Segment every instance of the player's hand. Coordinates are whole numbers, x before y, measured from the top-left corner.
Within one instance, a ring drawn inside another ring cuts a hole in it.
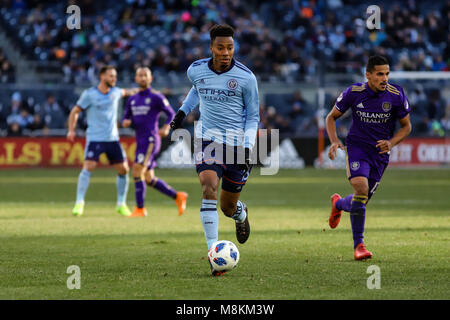
[[[131,125],[132,121],[131,119],[124,119],[122,122],[122,127],[125,128],[129,127]]]
[[[169,125],[165,125],[160,129],[159,129],[158,133],[161,138],[163,138],[169,135],[170,130],[170,126]]]
[[[76,134],[75,131],[70,130],[70,132],[69,130],[66,136],[67,140],[71,142],[74,142]]]
[[[181,128],[182,128],[182,123],[186,115],[182,110],[179,110],[176,114],[174,118],[170,124],[170,127],[174,130]]]
[[[249,148],[245,148],[244,151],[244,163],[242,164],[238,164],[239,171],[240,170],[244,170],[242,171],[248,172],[250,168],[251,164],[250,163],[250,150]]]
[[[376,147],[380,149],[379,155],[380,154],[388,153],[392,148],[392,145],[390,141],[388,140],[378,140],[377,143]]]
[[[329,149],[328,156],[331,160],[334,160],[336,157],[337,149],[344,149],[344,148],[341,142],[334,142],[336,143],[332,143]]]

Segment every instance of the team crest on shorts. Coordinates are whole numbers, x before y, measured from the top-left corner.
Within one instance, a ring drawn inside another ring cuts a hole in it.
[[[383,111],[387,112],[391,110],[392,104],[389,102],[383,102],[382,107]]]
[[[354,171],[358,170],[360,167],[360,163],[357,161],[355,161],[351,163],[351,169]]]
[[[233,79],[230,79],[227,83],[228,88],[232,90],[235,90],[237,88],[238,84],[237,80]]]

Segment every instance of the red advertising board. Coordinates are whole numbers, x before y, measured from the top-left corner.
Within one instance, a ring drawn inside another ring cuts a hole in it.
[[[410,138],[405,140],[391,150],[390,159],[390,166],[431,166],[450,165],[450,138]]]
[[[78,138],[72,143],[67,140],[63,137],[39,138],[20,137],[18,138],[0,138],[0,167],[29,167],[33,166],[50,167],[79,167],[83,164],[85,142],[85,138]],[[129,160],[133,161],[136,147],[135,139],[131,137],[123,137],[120,142],[124,148]],[[99,165],[108,165],[108,160],[103,153],[99,160]]]

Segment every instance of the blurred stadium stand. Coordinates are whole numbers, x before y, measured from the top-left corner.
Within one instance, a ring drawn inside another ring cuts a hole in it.
[[[412,0],[374,1],[333,0],[233,1],[168,0],[164,1],[140,0],[112,1],[52,1],[0,0],[0,135],[64,135],[68,113],[83,89],[97,83],[98,69],[105,64],[117,65],[120,86],[132,88],[135,67],[142,65],[150,66],[155,76],[154,86],[166,93],[173,107],[177,109],[189,88],[185,72],[188,66],[197,59],[209,56],[209,28],[215,23],[228,23],[236,28],[236,58],[251,68],[258,78],[261,96],[261,128],[279,128],[281,136],[317,136],[317,87],[325,87],[325,108],[330,109],[339,93],[353,82],[364,81],[364,67],[366,59],[373,53],[385,54],[390,60],[392,71],[450,71],[450,1],[425,2]],[[412,108],[413,136],[444,136],[450,134],[450,80],[433,80],[396,79],[391,81],[405,87]],[[372,32],[365,27],[366,10],[369,5],[379,5],[381,9],[381,30]],[[81,7],[81,30],[68,30],[66,26],[66,9],[71,3]],[[351,118],[347,116],[339,121],[338,132],[344,137]],[[78,126],[82,130],[85,124],[82,118]],[[195,118],[195,113],[188,120],[191,124]]]

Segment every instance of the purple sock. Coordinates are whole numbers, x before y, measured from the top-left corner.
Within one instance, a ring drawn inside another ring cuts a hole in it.
[[[154,178],[148,185],[153,187],[164,194],[174,199],[176,198],[176,196],[177,192],[172,188],[164,181],[163,180],[158,178]]]
[[[367,196],[354,196],[351,204],[350,217],[352,229],[354,244],[354,249],[358,244],[363,243],[363,237],[365,221],[365,202],[367,202]]]
[[[336,208],[339,210],[343,210],[347,212],[350,212],[351,208],[351,203],[353,198],[353,194],[351,194],[343,198],[342,198],[336,202]]]
[[[144,181],[139,178],[135,178],[135,192],[136,204],[138,208],[143,208],[144,206],[145,197],[146,191],[146,185]]]

